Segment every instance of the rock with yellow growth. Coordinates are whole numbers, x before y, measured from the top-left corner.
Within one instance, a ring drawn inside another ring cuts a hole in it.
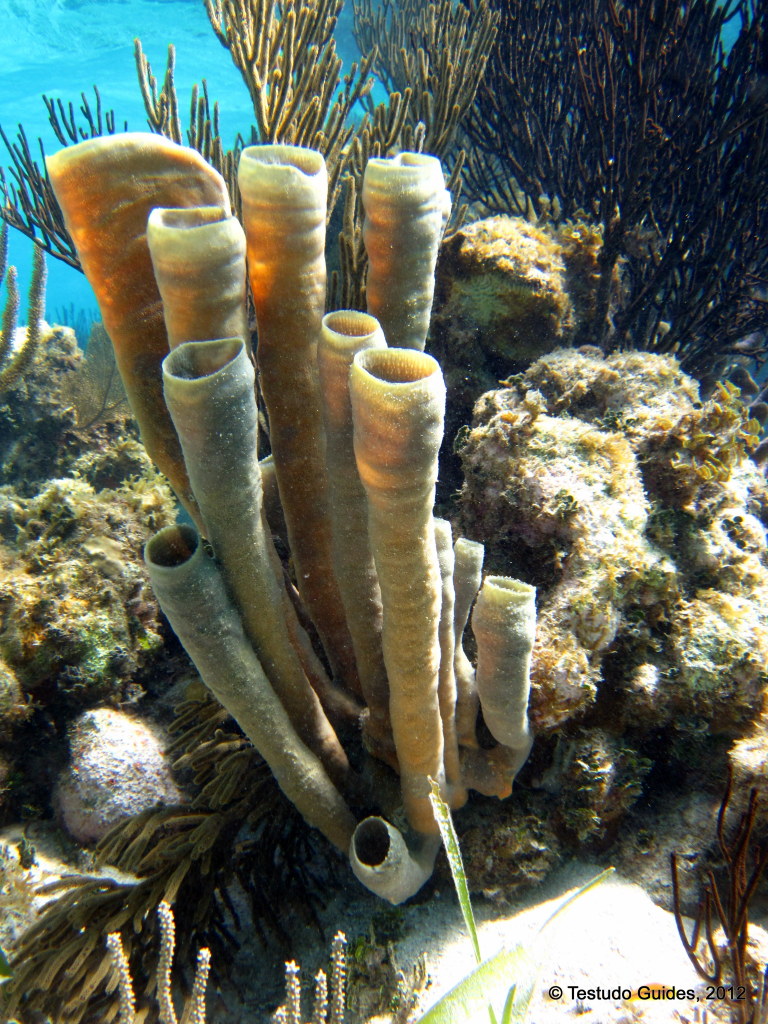
[[[0,497],[0,656],[24,693],[34,692],[38,701],[50,700],[55,693],[77,692],[91,697],[113,695],[132,685],[132,677],[163,644],[158,608],[136,554],[146,529],[172,521],[176,510],[167,484],[139,477],[114,490],[96,490],[84,480],[65,478],[48,482],[37,496],[27,498],[6,488]]]
[[[701,771],[710,766],[713,736],[734,737],[744,733],[759,716],[768,682],[768,487],[750,456],[754,431],[746,409],[728,384],[702,402],[697,386],[672,357],[630,352],[606,356],[592,348],[561,350],[545,355],[506,388],[485,394],[475,407],[475,425],[460,439],[466,480],[462,495],[462,532],[486,543],[486,569],[521,578],[538,586],[538,619],[532,665],[531,720],[535,734],[560,733],[553,764],[543,772],[547,787],[563,794],[573,792],[573,765],[591,763],[589,758],[564,756],[574,727],[584,728],[582,746],[604,752],[595,762],[583,806],[574,806],[567,832],[581,838],[609,833],[641,790],[646,758],[701,757]],[[607,803],[599,781],[604,775],[625,780]]]
[[[482,393],[552,350],[578,342],[581,324],[586,324],[594,306],[597,273],[596,256],[600,241],[592,227],[570,222],[557,231],[546,225],[535,225],[521,217],[497,216],[466,225],[444,243],[437,266],[434,307],[428,349],[441,363],[448,388],[446,438],[452,438],[471,417],[471,408]],[[448,487],[461,485],[457,466],[450,466],[450,481],[447,477],[448,466],[443,459],[440,481]]]
[[[436,321],[432,331],[450,335],[451,343],[458,343],[462,332],[467,332],[485,357],[493,363],[511,366],[529,363],[541,355],[571,341],[575,326],[574,306],[567,292],[567,270],[560,245],[554,236],[520,218],[497,216],[468,225],[446,242],[438,264]]]

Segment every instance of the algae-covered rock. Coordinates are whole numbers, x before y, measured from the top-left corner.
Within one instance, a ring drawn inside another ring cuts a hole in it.
[[[473,404],[483,392],[498,385],[498,381],[522,369],[543,354],[573,342],[594,304],[599,236],[588,225],[569,223],[557,231],[549,225],[536,226],[523,218],[499,215],[464,226],[443,244],[437,266],[435,295],[428,350],[440,361],[447,384],[446,443],[441,462],[442,485],[459,487],[458,466],[448,453],[457,432],[470,418]]]
[[[118,692],[162,644],[159,611],[145,575],[141,553],[146,534],[175,520],[175,505],[167,485],[145,463],[145,476],[113,490],[97,490],[81,479],[66,478],[49,481],[35,497],[23,497],[7,486],[0,491],[0,655],[24,692],[34,692],[38,700],[50,699],[52,691],[79,701]]]
[[[502,901],[513,901],[524,890],[541,882],[558,862],[561,856],[560,845],[552,828],[535,813],[521,813],[517,806],[514,810],[494,808],[493,819],[482,826],[476,825],[464,831],[461,836],[460,846],[470,892],[483,892],[486,898]]]
[[[495,365],[515,366],[529,363],[544,353],[568,343],[573,335],[575,322],[573,305],[566,290],[566,266],[561,245],[555,236],[521,218],[496,216],[467,225],[449,239],[441,252],[436,281],[436,315],[432,330],[436,334],[450,334],[444,344],[455,353],[466,346],[478,351]]]
[[[544,785],[556,794],[555,815],[559,831],[581,843],[592,839],[602,846],[614,838],[620,822],[641,793],[643,781],[653,764],[638,753],[626,739],[599,727],[586,730],[578,730],[572,735],[562,737],[558,742],[553,763],[544,780]]]
[[[760,714],[768,678],[768,487],[750,456],[755,428],[734,390],[724,385],[706,402],[673,358],[636,352],[606,356],[589,349],[557,351],[541,358],[505,388],[485,394],[476,405],[474,426],[462,439],[461,453],[466,479],[461,498],[460,527],[467,536],[486,542],[486,570],[513,575],[537,586],[538,621],[532,668],[531,720],[538,736],[559,732],[562,760],[553,770],[564,795],[559,824],[581,838],[611,831],[640,792],[647,766],[683,749],[678,737],[739,737]],[[601,777],[623,780],[606,796]],[[562,758],[577,740],[587,753]],[[706,743],[687,746],[705,758]]]
[[[7,731],[11,726],[27,717],[30,711],[30,707],[16,672],[0,656],[0,734]],[[2,789],[2,779],[0,779],[0,789]]]

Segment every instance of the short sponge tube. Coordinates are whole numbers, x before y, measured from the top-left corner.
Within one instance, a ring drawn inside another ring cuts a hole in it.
[[[178,209],[156,208],[150,213],[147,224],[147,238],[156,281],[162,298],[165,323],[171,350],[183,342],[236,337],[249,344],[246,309],[245,235],[238,220],[221,205]]]
[[[381,817],[374,816],[364,819],[355,829],[350,847],[350,861],[353,872],[360,882],[373,893],[394,905],[403,903],[417,892],[432,875],[435,860],[441,841],[439,836],[420,836],[418,849],[410,851],[401,832]]]
[[[501,576],[487,576],[484,581],[477,598],[471,619],[478,650],[476,678],[477,689],[486,725],[497,742],[519,754],[518,768],[526,759],[532,744],[527,713],[530,688],[530,668],[536,621],[535,588],[518,580]]]
[[[243,631],[241,621],[213,559],[207,555],[197,531],[185,525],[174,525],[159,531],[145,545],[145,562],[159,604],[209,689],[238,723],[269,766],[280,787],[309,824],[317,828],[344,853],[349,849],[356,822],[318,758],[302,743]]]
[[[454,569],[454,589],[455,593],[454,614],[455,647],[454,664],[457,691],[456,728],[460,744],[466,747],[477,748],[476,726],[479,704],[476,691],[475,670],[463,647],[463,639],[470,612],[482,582],[482,569],[484,557],[484,544],[459,536],[454,543],[455,564]]]

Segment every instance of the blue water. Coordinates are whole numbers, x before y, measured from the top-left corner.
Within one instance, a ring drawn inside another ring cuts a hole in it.
[[[202,0],[46,0],[0,0],[0,26],[4,38],[0,53],[0,122],[9,138],[15,138],[17,124],[22,123],[32,145],[40,135],[49,154],[60,147],[48,123],[42,94],[79,106],[82,91],[93,101],[93,85],[98,85],[104,109],[114,108],[120,127],[126,119],[130,130],[146,130],[146,119],[134,65],[133,40],[138,35],[160,86],[164,77],[168,43],[176,46],[176,82],[184,124],[191,87],[205,76],[211,99],[219,101],[223,140],[229,145],[239,130],[247,130],[253,120],[251,103],[240,75],[212,31]],[[96,309],[96,301],[83,275],[48,256],[47,315],[70,305],[87,310]],[[30,273],[32,244],[18,232],[11,231],[10,262],[18,266],[21,288],[26,289]],[[339,23],[337,45],[347,68],[358,54],[350,33],[351,6],[346,4]],[[0,140],[0,160],[5,168],[10,162]]]

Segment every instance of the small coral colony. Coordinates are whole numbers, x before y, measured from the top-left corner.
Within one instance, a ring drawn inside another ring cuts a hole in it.
[[[173,938],[162,938],[157,999],[135,1007],[129,976],[154,978],[154,908],[174,904],[185,953],[193,940],[219,951],[231,940],[232,884],[261,885],[251,910],[261,916],[287,876],[258,839],[274,813],[284,822],[282,843],[305,844],[334,872],[338,850],[362,885],[395,905],[415,896],[431,878],[439,843],[430,785],[457,814],[471,889],[506,900],[574,851],[612,851],[620,829],[671,791],[717,790],[727,765],[735,779],[730,802],[744,809],[749,788],[768,788],[763,700],[768,676],[768,490],[762,470],[768,404],[754,379],[765,355],[766,228],[767,98],[739,83],[759,66],[761,5],[602,1],[593,5],[527,3],[513,25],[504,3],[355,5],[355,30],[366,59],[342,82],[332,36],[342,0],[290,0],[280,9],[205,1],[212,27],[249,85],[257,121],[251,144],[225,150],[206,90],[195,94],[186,139],[179,118],[171,55],[161,91],[138,44],[137,61],[151,132],[119,132],[83,99],[86,128],[48,106],[63,147],[38,167],[20,133],[5,184],[5,219],[87,275],[100,309],[84,355],[71,330],[43,322],[43,259],[37,263],[26,328],[16,328],[19,298],[9,269],[0,358],[0,775],[5,821],[50,818],[103,866],[55,881],[40,912],[22,882],[0,941],[13,951],[9,1014],[67,1012],[66,1021],[167,1019]],[[668,134],[675,132],[697,173],[732,191],[732,262],[720,272],[727,232],[717,209],[694,230],[687,211],[695,180],[671,180]],[[563,136],[535,113],[539,83],[556,70],[530,67],[526,25],[549,46],[581,137]],[[618,169],[607,170],[592,95],[617,112]],[[516,133],[504,135],[494,91],[511,98],[524,72],[532,79]],[[720,98],[692,141],[678,125],[707,89]],[[339,263],[331,223],[337,201],[344,208]],[[737,13],[741,28],[728,54],[718,40]],[[371,75],[388,87],[389,101],[373,107]],[[467,84],[450,59],[488,71]],[[6,846],[5,875],[29,873]],[[202,977],[188,1013],[203,1021]],[[564,24],[582,48],[556,47]],[[551,133],[553,167],[533,129]],[[30,772],[33,756],[45,763],[45,788]],[[758,183],[734,170],[735,150]]]

